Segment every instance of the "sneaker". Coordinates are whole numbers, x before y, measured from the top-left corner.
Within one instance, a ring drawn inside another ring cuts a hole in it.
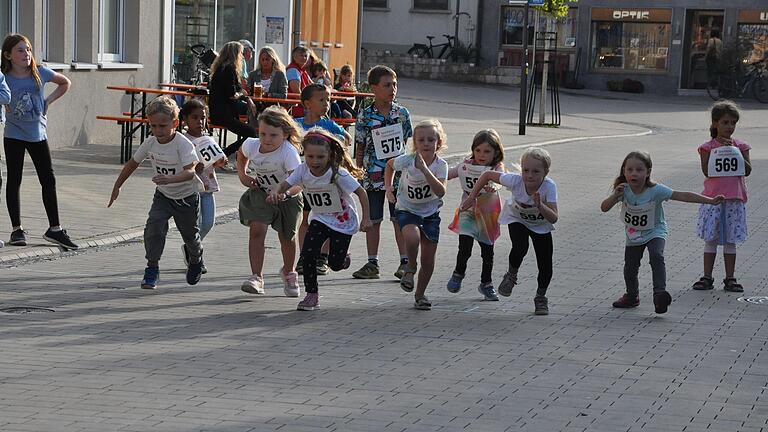
[[[349,268],[351,264],[351,254],[349,253],[347,253],[345,258],[342,264],[342,270],[345,270]]]
[[[27,232],[21,229],[18,229],[11,232],[9,244],[16,246],[27,246],[27,238],[26,236]]]
[[[328,265],[328,257],[324,255],[321,254],[317,259],[316,264],[316,271],[317,275],[326,275],[330,273],[330,269]]]
[[[668,307],[672,301],[671,295],[667,291],[663,290],[653,294],[653,300],[656,314],[663,314],[668,311]]]
[[[504,276],[502,281],[499,285],[498,289],[498,293],[506,297],[510,296],[513,288],[517,283],[517,271],[508,271]]]
[[[280,274],[284,284],[284,292],[287,297],[299,297],[298,273],[294,271],[287,274],[283,273],[283,269],[281,266],[280,270]]]
[[[145,268],[144,276],[141,282],[141,289],[156,289],[157,283],[159,279],[159,267],[149,267],[149,266]]]
[[[633,297],[628,294],[624,294],[623,296],[612,304],[614,308],[633,308],[639,306],[640,302],[639,297]]]
[[[189,254],[188,252],[185,244],[182,244],[181,246],[183,259],[185,266],[189,267]]]
[[[405,272],[403,276],[400,280],[400,286],[404,291],[408,292],[412,292],[414,288],[415,283],[414,282],[416,269],[412,269],[408,268]]]
[[[534,310],[535,315],[549,315],[548,304],[548,299],[544,296],[536,295],[534,299],[535,312]]]
[[[431,310],[432,305],[430,301],[426,297],[422,297],[420,298],[415,300],[414,307],[415,309],[420,310]]]
[[[408,264],[406,263],[401,263],[398,267],[397,271],[394,274],[394,275],[397,279],[401,279],[407,268]]]
[[[464,276],[456,273],[453,273],[451,277],[447,283],[447,290],[452,293],[458,293],[461,288],[461,284]]]
[[[353,278],[360,279],[380,279],[379,270],[379,266],[369,261],[361,268],[357,271],[353,273]]]
[[[0,241],[0,248],[4,247],[5,243],[1,240]]]
[[[66,230],[53,231],[50,227],[43,236],[44,239],[59,246],[69,250],[75,250],[79,249],[79,246],[71,241],[70,237],[68,235]]]
[[[303,256],[300,255],[296,265],[296,270],[299,275],[303,275]]]
[[[201,270],[202,274],[206,274],[208,272],[207,268],[203,262]]]
[[[254,294],[265,294],[263,278],[257,275],[253,275],[248,279],[242,283],[241,288],[242,291],[247,293]]]
[[[307,293],[304,299],[297,304],[297,310],[306,311],[313,311],[319,309],[319,293]]]
[[[499,298],[491,282],[486,283],[481,283],[478,287],[478,291],[484,296],[484,300],[489,301],[499,301]]]
[[[190,263],[187,269],[186,276],[186,280],[189,285],[196,285],[200,281],[202,273],[203,263],[202,259],[197,263]]]

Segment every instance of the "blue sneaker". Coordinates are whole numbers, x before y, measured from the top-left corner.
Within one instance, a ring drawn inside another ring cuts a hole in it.
[[[447,290],[452,293],[458,293],[461,288],[462,281],[464,277],[463,275],[458,275],[457,273],[453,273],[451,277],[447,283]]]
[[[155,289],[157,285],[157,282],[159,278],[159,267],[150,267],[146,267],[143,279],[141,283],[141,289]]]
[[[201,260],[197,263],[190,263],[187,269],[186,276],[186,280],[189,285],[193,285],[197,284],[200,280],[203,272],[203,261]]]
[[[478,291],[484,296],[484,300],[489,301],[499,301],[499,298],[491,282],[486,283],[481,283],[478,287]]]

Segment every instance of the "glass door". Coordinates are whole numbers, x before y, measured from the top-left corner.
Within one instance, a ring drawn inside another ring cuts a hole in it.
[[[708,44],[719,44],[722,48],[722,34],[724,15],[724,10],[686,10],[686,29],[683,50],[683,58],[681,74],[681,89],[705,89],[707,84],[707,67],[706,56]]]

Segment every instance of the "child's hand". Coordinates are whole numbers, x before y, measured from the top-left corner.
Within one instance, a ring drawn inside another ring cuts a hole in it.
[[[532,196],[532,199],[536,208],[540,208],[541,206],[541,199],[540,194],[539,192],[535,192]]]
[[[462,202],[462,203],[459,210],[464,211],[468,210],[474,206],[476,199],[475,197],[469,196]]]
[[[388,201],[389,202],[395,204],[396,202],[396,197],[392,190],[391,189],[387,189],[389,190],[386,190],[385,195]]]
[[[152,176],[152,180],[155,184],[160,185],[162,185],[171,184],[169,176],[162,174],[160,174],[153,177]]]
[[[618,198],[622,196],[627,185],[627,183],[621,183],[615,187],[612,195],[614,198]]]
[[[720,204],[725,201],[725,199],[724,195],[717,195],[716,197],[712,198],[711,197],[710,204],[715,205]]]
[[[285,198],[285,194],[269,193],[266,198],[266,202],[269,204],[275,205],[284,200]]]
[[[119,195],[120,191],[120,188],[116,187],[114,187],[111,194],[110,200],[107,207],[109,208],[117,199]]]
[[[239,178],[242,185],[249,188],[258,188],[259,186],[257,181],[255,178],[245,175],[244,175]]]
[[[373,225],[369,218],[363,218],[360,224],[360,231],[365,232],[366,232],[371,229]]]
[[[414,166],[419,170],[423,170],[425,167],[425,162],[421,154],[417,153],[416,153],[414,162]]]
[[[215,162],[214,165],[215,168],[220,168],[227,165],[228,163],[229,162],[227,157],[226,156],[221,159]]]

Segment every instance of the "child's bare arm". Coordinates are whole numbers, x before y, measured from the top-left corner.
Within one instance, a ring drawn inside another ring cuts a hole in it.
[[[124,183],[132,174],[138,167],[140,165],[134,159],[130,159],[124,166],[114,184],[109,203],[107,207],[111,207],[111,206],[118,197],[120,192],[120,189]]]

